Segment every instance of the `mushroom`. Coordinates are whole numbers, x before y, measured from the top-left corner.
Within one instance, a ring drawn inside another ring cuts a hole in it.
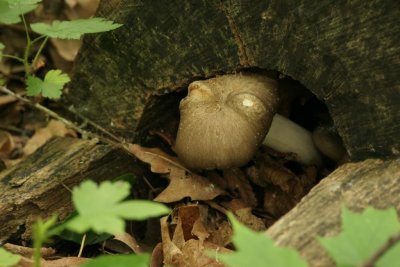
[[[180,160],[188,167],[194,169],[223,169],[242,166],[248,162],[262,143],[269,129],[270,131],[267,136],[266,144],[282,152],[293,152],[299,155],[300,161],[309,164],[314,160],[318,161],[318,153],[312,143],[308,142],[309,137],[311,141],[311,133],[305,134],[306,129],[293,127],[294,123],[280,116],[275,115],[279,101],[277,84],[275,80],[262,75],[241,73],[220,76],[211,79],[192,82],[188,88],[188,94],[180,103],[180,121],[175,146],[175,150]],[[312,146],[308,149],[312,156],[303,157],[303,149],[294,149],[291,145],[289,151],[282,147],[280,142],[283,138],[282,143],[289,142],[293,139],[300,146]],[[295,133],[300,129],[305,130],[300,132],[299,137]],[[304,144],[304,138],[308,139]]]

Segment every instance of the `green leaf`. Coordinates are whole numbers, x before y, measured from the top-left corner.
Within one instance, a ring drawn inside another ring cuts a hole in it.
[[[0,23],[8,24],[12,24],[17,23],[21,21],[21,19],[20,15],[29,12],[33,10],[37,7],[39,2],[41,2],[41,0],[0,0]]]
[[[109,181],[102,182],[99,186],[92,181],[88,180],[73,189],[72,198],[78,213],[77,217],[71,219],[67,224],[67,228],[82,234],[90,229],[97,233],[103,233],[116,234],[124,231],[125,224],[124,219],[128,219],[141,220],[162,215],[168,213],[169,209],[162,204],[143,200],[134,200],[122,201],[130,194],[130,187],[129,183],[122,181],[118,181],[113,183]]]
[[[142,254],[140,255],[113,255],[101,256],[95,259],[90,261],[85,264],[79,266],[81,267],[111,267],[109,266],[116,267],[147,267],[149,266],[150,256],[147,254]]]
[[[234,233],[233,238],[233,242],[237,250],[236,252],[223,254],[219,254],[218,258],[231,267],[241,267],[245,266],[260,267],[270,266],[279,267],[301,267],[308,266],[306,261],[302,259],[296,250],[289,248],[278,247],[274,245],[273,241],[263,233],[258,233],[251,230],[242,224],[231,214],[228,215],[233,227]]]
[[[21,257],[22,256],[12,254],[3,248],[0,248],[0,266],[3,267],[10,267],[15,265],[20,261]]]
[[[400,232],[400,224],[398,220],[396,210],[392,208],[385,210],[380,210],[369,207],[359,214],[352,212],[343,206],[341,215],[342,219],[342,232],[334,237],[316,237],[322,245],[329,253],[338,266],[357,266],[366,260],[392,236]],[[393,266],[393,262],[400,262],[400,246],[399,244],[389,250],[377,263],[377,266]]]
[[[30,25],[32,30],[40,34],[55,38],[66,39],[79,39],[83,34],[90,33],[95,33],[108,31],[113,30],[123,25],[122,24],[114,23],[113,21],[109,21],[102,18],[96,17],[98,18],[81,19],[70,21],[55,21],[51,24],[39,23],[35,23]]]
[[[4,47],[5,49],[5,45],[4,44],[0,42],[0,61],[2,60],[3,52]]]
[[[41,244],[47,241],[48,238],[50,237],[49,232],[50,228],[52,228],[55,224],[57,220],[57,216],[52,216],[51,218],[45,221],[44,221],[40,218],[38,219],[32,227],[33,238],[35,243]]]
[[[70,81],[70,79],[67,74],[62,73],[61,70],[51,70],[46,73],[44,80],[34,76],[28,76],[26,83],[27,85],[27,96],[36,96],[41,93],[45,97],[56,99],[60,97],[62,93],[62,89],[64,85]]]
[[[40,94],[42,90],[41,85],[42,87],[43,82],[41,79],[34,76],[28,76],[27,81],[26,79],[27,91],[27,95],[30,96],[36,96]]]

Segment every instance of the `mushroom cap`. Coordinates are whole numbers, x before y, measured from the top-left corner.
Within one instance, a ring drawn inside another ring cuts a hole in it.
[[[188,167],[194,169],[223,169],[242,166],[252,158],[267,133],[278,104],[277,81],[264,76],[253,74],[234,74],[220,76],[211,79],[192,82],[188,88],[188,95],[180,103],[180,122],[175,145],[175,150],[180,160]]]

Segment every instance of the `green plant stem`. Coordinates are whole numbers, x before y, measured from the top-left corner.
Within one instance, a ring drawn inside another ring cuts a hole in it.
[[[399,243],[400,241],[400,233],[397,233],[397,234],[388,239],[386,243],[385,243],[369,258],[366,261],[359,265],[359,267],[371,267],[376,266],[377,261],[387,252],[393,247]]]
[[[49,38],[48,36],[44,36],[44,39],[41,44],[31,64],[33,66],[35,66],[35,64],[43,49]],[[39,39],[38,38],[36,39],[32,42],[33,45],[35,41]]]
[[[22,63],[24,63],[24,59],[16,56],[5,54],[3,54],[2,57],[14,59]]]
[[[26,39],[27,43],[25,48],[23,60],[24,60],[23,65],[24,63],[25,75],[27,77],[30,72],[30,67],[28,59],[30,50],[32,45],[31,39],[29,34],[29,30],[24,16],[21,11],[20,3],[18,2],[19,7],[21,15],[21,16],[25,30],[26,35]]]
[[[85,245],[86,239],[86,234],[84,234],[82,238],[82,239],[78,255],[78,257],[81,257],[83,252],[83,249]]]
[[[33,242],[34,244],[33,253],[34,263],[34,267],[41,267],[41,249],[42,243],[40,238],[34,238]]]

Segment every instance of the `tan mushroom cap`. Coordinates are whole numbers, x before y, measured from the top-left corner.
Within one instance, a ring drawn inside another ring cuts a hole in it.
[[[180,104],[180,122],[176,140],[175,149],[181,161],[188,167],[194,169],[223,169],[242,166],[248,162],[254,155],[258,147],[262,142],[269,128],[279,101],[277,91],[277,81],[264,76],[253,74],[234,74],[225,75],[202,81],[195,81],[188,86],[188,96],[183,99]]]

